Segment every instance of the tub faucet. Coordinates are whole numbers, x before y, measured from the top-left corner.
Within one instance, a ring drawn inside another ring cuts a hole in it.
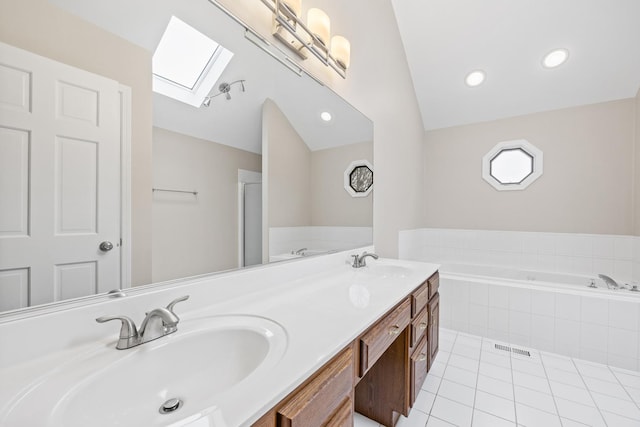
[[[96,319],[97,323],[102,323],[113,320],[121,320],[121,328],[118,342],[116,348],[120,350],[131,348],[162,337],[168,335],[177,331],[177,326],[180,320],[173,310],[174,306],[179,302],[187,300],[190,296],[183,296],[169,303],[166,308],[156,308],[147,313],[138,331],[133,320],[126,316],[103,316]]]
[[[304,251],[309,250],[306,248],[307,247],[296,250],[292,250],[291,253],[293,255],[299,255],[304,256]]]
[[[598,274],[598,277],[602,279],[606,284],[609,289],[620,289],[621,287],[615,280],[608,276],[604,274]]]
[[[352,266],[353,268],[357,268],[366,267],[366,257],[370,257],[377,260],[379,256],[373,253],[369,253],[365,251],[362,255],[352,255],[350,256],[354,258]]]

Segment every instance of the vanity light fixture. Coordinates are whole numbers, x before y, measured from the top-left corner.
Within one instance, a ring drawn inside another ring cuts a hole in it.
[[[300,16],[301,5],[299,0],[260,0],[273,12],[273,26],[272,30],[273,36],[294,52],[302,59],[307,59],[307,52],[310,52],[324,64],[331,68],[343,78],[346,78],[346,71],[350,65],[351,45],[345,37],[336,35],[332,39],[330,18],[325,12],[317,8],[310,8],[307,13],[307,23],[305,24]]]
[[[562,48],[560,49],[556,49],[548,53],[543,59],[542,63],[545,68],[554,68],[559,66],[566,62],[569,56],[568,50]]]
[[[222,82],[218,87],[218,93],[214,95],[207,96],[203,101],[202,106],[209,107],[211,103],[211,99],[221,95],[224,95],[227,100],[231,100],[231,93],[230,93],[232,85],[237,84],[241,84],[241,91],[244,92],[246,91],[244,84],[245,80],[238,80],[230,83]]]
[[[486,75],[484,71],[480,70],[475,70],[471,72],[466,76],[465,81],[466,85],[470,87],[476,87],[483,83],[486,77]]]

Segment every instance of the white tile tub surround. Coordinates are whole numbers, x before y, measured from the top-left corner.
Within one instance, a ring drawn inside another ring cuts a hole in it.
[[[269,230],[269,255],[288,254],[301,248],[305,248],[316,251],[345,250],[356,247],[371,245],[373,241],[373,232],[372,227],[350,227],[328,226],[303,226],[299,227],[271,227]]]
[[[640,237],[633,236],[561,233],[526,232],[424,228],[420,229],[401,231],[399,235],[399,258],[411,260],[429,260],[443,264],[448,263],[490,265],[544,271],[585,274],[606,274],[625,282],[640,282]]]
[[[448,277],[444,265],[441,271],[440,290],[441,297],[440,312],[442,326],[459,331],[510,342],[587,360],[640,371],[640,297],[589,295],[589,289],[582,291],[522,287],[522,285],[509,285],[501,282],[489,283],[485,280],[464,279]]]
[[[635,283],[640,272],[640,238],[627,236],[578,235],[554,233],[504,232],[460,230],[422,229],[400,232],[400,258],[444,263],[441,278],[441,323],[443,327],[522,345],[530,345],[543,350],[610,365],[640,371],[640,299],[637,295],[596,293],[584,288],[569,289],[559,286],[546,289],[501,279],[447,278],[446,262],[507,267],[513,269],[536,270],[589,275],[608,274],[622,282]]]

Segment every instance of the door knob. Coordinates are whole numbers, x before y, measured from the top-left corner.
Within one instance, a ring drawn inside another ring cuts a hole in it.
[[[99,246],[99,249],[104,252],[107,252],[113,249],[113,245],[111,242],[107,241],[103,241]]]

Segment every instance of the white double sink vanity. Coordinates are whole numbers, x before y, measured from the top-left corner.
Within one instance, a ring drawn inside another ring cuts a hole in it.
[[[125,297],[97,297],[0,317],[0,425],[8,427],[36,426],[185,426],[200,427],[273,426],[352,426],[354,410],[387,426],[394,425],[399,415],[408,413],[438,347],[438,265],[370,258],[366,267],[353,268],[348,260],[352,251],[172,282],[151,287],[129,289]],[[124,350],[116,350],[120,329],[119,322],[96,323],[97,316],[126,316],[139,323],[147,313],[187,294],[190,298],[171,308],[180,319],[175,332]]]

